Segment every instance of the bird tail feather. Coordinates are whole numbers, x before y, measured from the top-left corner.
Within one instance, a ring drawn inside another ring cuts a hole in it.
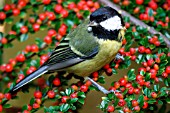
[[[14,92],[23,86],[37,78],[40,77],[40,76],[48,71],[48,66],[43,66],[41,67],[34,72],[29,75],[27,75],[27,77],[22,80],[17,84],[15,85],[11,91]]]

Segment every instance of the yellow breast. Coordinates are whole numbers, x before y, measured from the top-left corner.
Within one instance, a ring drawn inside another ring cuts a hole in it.
[[[73,73],[79,76],[88,76],[92,73],[100,69],[106,64],[110,63],[114,58],[117,53],[121,47],[122,45],[122,43],[117,41],[111,40],[105,40],[105,41],[101,39],[99,39],[100,47],[98,54],[93,58],[80,63],[66,69],[68,73]]]

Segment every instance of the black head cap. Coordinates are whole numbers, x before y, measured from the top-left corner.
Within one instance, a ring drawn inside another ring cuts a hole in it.
[[[121,22],[124,27],[124,23],[122,18],[120,14],[114,9],[108,6],[107,6],[105,7],[100,8],[93,12],[90,16],[90,21],[94,21],[98,23],[99,23],[110,18],[115,16],[119,16],[121,18]]]

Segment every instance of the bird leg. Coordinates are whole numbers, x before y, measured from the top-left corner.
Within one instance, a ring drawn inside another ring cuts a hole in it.
[[[99,91],[103,92],[104,94],[109,94],[109,93],[112,93],[112,92],[115,93],[115,91],[114,90],[110,90],[110,91],[106,90],[105,88],[99,85],[97,82],[95,82],[94,80],[88,77],[86,77],[86,80],[88,80],[91,81],[93,86],[96,87]],[[116,92],[117,92],[117,91]]]
[[[119,53],[117,53],[115,57],[115,61],[116,60],[120,59],[124,61],[124,59],[123,55],[122,55]]]

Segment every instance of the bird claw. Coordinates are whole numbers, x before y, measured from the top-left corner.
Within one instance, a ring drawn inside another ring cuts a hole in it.
[[[124,60],[123,54],[122,56],[120,53],[117,53],[115,57],[115,59],[119,59]]]
[[[100,85],[92,79],[88,77],[86,77],[85,80],[87,80],[91,81],[93,86],[97,88],[97,89],[105,94],[113,93],[117,92],[121,92],[120,91],[116,90],[110,90],[110,91],[105,89],[105,88]]]

